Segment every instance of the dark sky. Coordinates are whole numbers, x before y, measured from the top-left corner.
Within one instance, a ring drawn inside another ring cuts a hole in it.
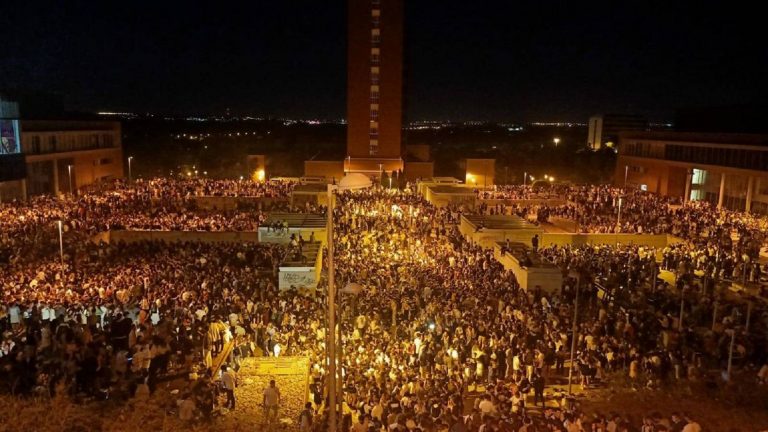
[[[406,70],[408,119],[549,120],[582,121],[595,112],[640,112],[660,120],[670,116],[676,107],[760,103],[768,100],[768,41],[761,12],[744,2],[587,2],[448,0],[406,0]],[[60,92],[71,109],[145,111],[180,114],[217,113],[230,106],[232,112],[295,117],[343,118],[345,99],[345,4],[342,0],[217,2],[127,1],[3,1],[0,10],[0,87]]]

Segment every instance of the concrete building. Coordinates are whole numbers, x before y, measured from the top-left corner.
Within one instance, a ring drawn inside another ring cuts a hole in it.
[[[378,173],[381,169],[388,171],[403,169],[404,148],[402,139],[403,99],[403,68],[402,64],[403,48],[403,0],[359,0],[348,1],[347,106],[347,158],[345,162],[345,171]]]
[[[2,199],[18,199],[36,195],[69,193],[81,187],[109,179],[124,177],[124,172],[120,123],[111,121],[23,120],[20,122],[21,132],[21,149],[26,167],[26,177],[18,181],[0,184]]]
[[[614,184],[635,187],[668,196],[676,196],[686,200],[704,200],[727,209],[768,214],[768,135],[671,132],[627,132],[621,134]]]
[[[465,170],[465,184],[478,188],[485,188],[494,186],[495,174],[495,159],[476,159],[468,158],[463,163]]]
[[[409,181],[433,176],[433,167],[428,148],[414,147],[411,152],[406,152],[402,132],[403,116],[403,0],[348,0],[347,67],[347,141],[346,156],[343,161],[324,160],[320,159],[305,162],[305,175],[320,176],[337,180],[345,174],[359,172],[376,178],[383,173],[402,172]]]
[[[593,116],[589,120],[589,126],[587,142],[587,146],[593,150],[599,150],[604,147],[613,148],[618,142],[619,132],[626,131],[646,131],[648,128],[648,123],[646,119],[641,116],[628,114],[602,114]]]

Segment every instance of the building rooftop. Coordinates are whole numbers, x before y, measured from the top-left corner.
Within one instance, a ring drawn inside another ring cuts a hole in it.
[[[293,190],[294,193],[316,193],[327,192],[327,188],[328,188],[327,184],[321,183],[310,183],[308,184],[300,184],[295,186]]]
[[[533,224],[518,216],[510,215],[463,215],[462,218],[464,219],[472,226],[476,229],[480,226],[486,229],[502,230],[525,229],[540,229],[537,225]]]
[[[768,144],[768,134],[725,133],[676,132],[670,131],[648,132],[633,132],[627,131],[619,134],[621,140],[654,140],[676,142],[713,144],[752,145],[764,146]]]
[[[506,242],[497,242],[502,251],[511,255],[522,265],[526,262],[526,257],[529,261],[525,267],[532,268],[557,268],[554,264],[539,254],[534,252],[531,248],[520,242],[510,242],[508,246]]]
[[[475,195],[474,190],[470,188],[461,186],[441,185],[433,185],[428,187],[434,193],[452,194],[463,195]]]

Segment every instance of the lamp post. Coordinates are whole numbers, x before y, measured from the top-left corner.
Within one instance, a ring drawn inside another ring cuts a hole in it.
[[[625,165],[625,170],[624,183],[624,187],[626,190],[628,180],[628,176],[629,166],[627,165]]]
[[[555,137],[553,140],[555,147],[557,147],[560,141],[560,138],[559,137]]]
[[[129,156],[127,159],[128,163],[128,182],[131,183],[132,181],[132,159],[134,158],[133,156]]]
[[[343,360],[344,356],[343,349],[343,339],[342,335],[343,323],[343,296],[344,294],[357,296],[364,288],[360,285],[353,282],[345,285],[339,292],[339,309],[338,313],[339,317],[338,324],[338,363],[339,367],[337,391],[338,395],[337,400],[338,402],[340,415],[343,416],[344,393],[343,378]]]
[[[327,197],[328,201],[327,214],[327,236],[328,258],[328,294],[327,298],[328,304],[328,330],[326,333],[328,357],[328,395],[329,417],[328,432],[336,432],[337,428],[337,393],[336,372],[337,358],[336,335],[336,313],[335,270],[333,216],[334,204],[334,190],[345,190],[353,188],[330,184],[327,187]],[[338,391],[339,395],[343,395],[340,385]],[[339,361],[339,374],[341,374],[342,367]],[[343,400],[339,398],[340,403]],[[369,185],[363,187],[369,187]]]
[[[618,202],[618,208],[617,223],[617,227],[620,227],[621,225],[621,213],[623,198],[621,197],[619,197]]]
[[[73,195],[73,190],[72,171],[73,165],[69,164],[67,166],[68,170],[69,188],[70,195]]]
[[[580,286],[580,276],[578,273],[576,276],[576,287],[575,296],[574,311],[572,331],[572,338],[570,358],[570,364],[568,378],[568,391],[569,395],[572,395],[572,380],[575,358],[576,343],[578,327],[577,328],[578,312],[579,286]]]
[[[336,325],[335,291],[334,278],[335,276],[333,234],[333,219],[334,197],[333,195],[334,185],[328,185],[327,194],[328,203],[327,214],[327,238],[328,260],[328,293],[327,297],[328,309],[328,331],[326,332],[328,355],[328,379],[329,415],[329,423],[328,427],[330,432],[336,432],[336,343],[335,339]]]
[[[60,261],[62,265],[64,264],[63,249],[63,223],[60,219],[57,223],[58,227],[59,238],[60,254]]]
[[[527,183],[527,179],[528,175],[527,172],[524,172],[523,185],[525,187]]]

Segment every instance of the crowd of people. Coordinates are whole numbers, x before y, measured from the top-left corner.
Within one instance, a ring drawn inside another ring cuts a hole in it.
[[[58,241],[58,221],[68,237],[75,236],[80,240],[89,235],[108,230],[208,231],[256,231],[265,220],[269,211],[317,212],[323,210],[314,206],[291,207],[288,197],[295,183],[285,182],[260,182],[233,180],[189,179],[154,179],[150,180],[139,180],[130,184],[117,180],[79,191],[77,195],[59,199],[47,196],[35,197],[26,202],[0,203],[0,262],[8,262],[12,257],[25,256],[36,256],[40,245]],[[255,204],[248,202],[229,210],[200,208],[194,198],[203,196],[252,197],[269,198],[265,203],[260,201]]]
[[[462,238],[456,227],[460,211],[452,207],[436,208],[410,190],[377,188],[340,193],[335,211],[336,287],[358,282],[361,293],[342,295],[340,316],[344,401],[343,430],[564,431],[698,430],[696,420],[682,414],[639,419],[613,413],[586,418],[577,404],[549,391],[547,385],[568,374],[575,299],[580,298],[574,357],[575,383],[585,390],[616,375],[629,377],[633,385],[654,387],[679,380],[705,379],[705,365],[722,366],[729,353],[724,330],[699,335],[698,327],[717,314],[712,292],[694,289],[694,280],[680,277],[685,325],[679,326],[680,296],[672,287],[656,286],[655,250],[635,246],[558,248],[542,245],[541,254],[563,270],[566,281],[560,291],[523,290],[489,251]],[[314,295],[276,288],[277,266],[289,248],[273,245],[140,242],[131,244],[94,244],[73,237],[61,262],[55,240],[40,243],[41,254],[0,262],[0,285],[3,334],[0,365],[18,393],[53,392],[60,385],[73,394],[122,399],[153,389],[168,374],[200,365],[204,377],[183,394],[185,418],[209,417],[216,399],[209,383],[215,357],[230,340],[237,345],[228,361],[234,370],[245,355],[302,355],[310,358],[311,422],[316,430],[325,430],[328,412],[324,280]],[[228,189],[238,182],[212,184],[210,190],[193,181],[174,194],[161,189],[174,185],[121,186],[73,200],[40,199],[29,204],[0,206],[15,222],[0,221],[14,231],[4,237],[14,249],[35,239],[32,226],[46,226],[63,217],[73,232],[103,227],[105,208],[122,208],[157,198],[151,188],[159,187],[160,201],[177,202],[202,187],[205,194]],[[745,360],[766,364],[765,340],[741,338],[736,346]],[[718,299],[723,330],[741,321],[740,306]],[[765,328],[765,316],[755,314],[752,328]],[[597,284],[607,288],[602,297],[595,292]]]

